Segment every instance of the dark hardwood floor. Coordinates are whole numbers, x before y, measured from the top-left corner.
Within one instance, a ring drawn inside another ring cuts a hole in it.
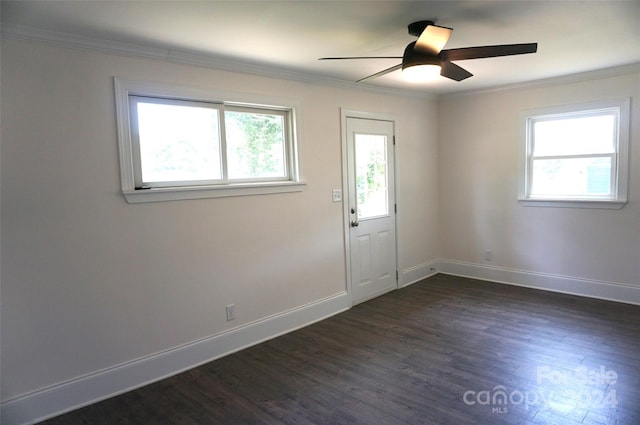
[[[640,425],[640,307],[442,275],[436,276],[357,306],[348,311],[308,327],[220,359],[168,379],[44,422],[48,424],[364,424],[373,425],[396,424],[586,424]]]

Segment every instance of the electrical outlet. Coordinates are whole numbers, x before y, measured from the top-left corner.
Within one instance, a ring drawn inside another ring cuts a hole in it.
[[[231,321],[235,319],[235,304],[231,304],[226,306],[226,315],[227,321]]]
[[[341,202],[342,200],[342,191],[338,189],[334,189],[332,192],[332,198],[333,202]]]
[[[485,252],[485,258],[484,256],[485,261],[492,261],[493,257],[493,255],[492,251],[488,250],[486,251]]]

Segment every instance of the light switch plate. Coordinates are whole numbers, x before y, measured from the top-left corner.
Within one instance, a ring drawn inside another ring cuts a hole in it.
[[[332,196],[333,202],[341,202],[342,200],[342,191],[338,189],[334,189],[332,192]]]

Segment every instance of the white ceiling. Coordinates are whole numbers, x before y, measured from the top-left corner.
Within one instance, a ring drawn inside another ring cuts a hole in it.
[[[288,1],[153,1],[2,1],[2,30],[5,35],[43,34],[76,38],[85,42],[104,40],[197,55],[212,61],[219,60],[227,64],[245,65],[254,70],[270,70],[269,74],[304,75],[308,78],[331,79],[351,82],[396,64],[400,60],[317,61],[320,56],[401,56],[405,46],[416,38],[407,33],[407,25],[414,21],[428,19],[454,29],[446,48],[501,44],[538,42],[538,54],[462,61],[457,62],[475,75],[461,83],[442,78],[434,82],[419,84],[405,82],[398,71],[362,84],[439,94],[472,90],[640,63],[640,1],[483,1],[328,1],[310,0]]]

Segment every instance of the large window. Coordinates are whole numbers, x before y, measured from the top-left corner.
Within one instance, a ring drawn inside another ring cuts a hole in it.
[[[296,108],[290,104],[283,106],[268,106],[271,102],[250,102],[237,94],[215,94],[183,88],[116,80],[116,93],[120,136],[122,191],[129,202],[140,202],[284,192],[302,190],[298,157],[298,138],[295,131]],[[225,100],[230,96],[242,99]]]
[[[624,100],[531,112],[525,115],[524,126],[526,143],[523,173],[520,192],[520,200],[527,205],[572,206],[620,208],[626,203],[629,100]]]

